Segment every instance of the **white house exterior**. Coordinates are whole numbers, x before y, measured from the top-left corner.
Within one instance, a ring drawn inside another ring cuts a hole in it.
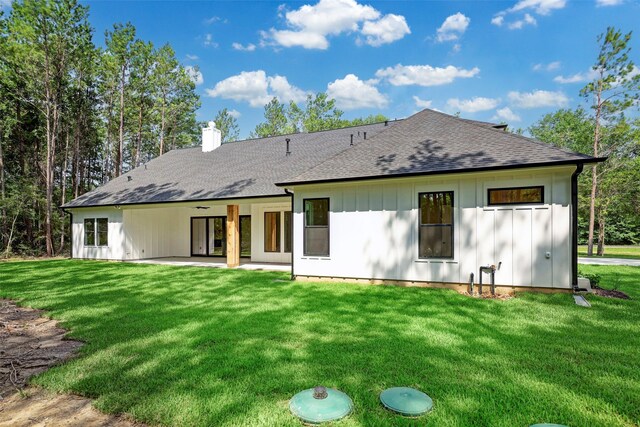
[[[175,150],[63,206],[72,214],[72,257],[129,261],[149,258],[219,256],[235,267],[241,257],[263,263],[291,263],[293,278],[331,278],[467,288],[473,277],[477,284],[481,267],[495,265],[495,283],[500,288],[570,289],[577,286],[575,197],[581,165],[599,160],[562,150],[506,132],[504,127],[464,120],[427,110],[404,120],[329,131],[244,141],[221,145],[207,140],[213,126],[206,129],[202,149]]]

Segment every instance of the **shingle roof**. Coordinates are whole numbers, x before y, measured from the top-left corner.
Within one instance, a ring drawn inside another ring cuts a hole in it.
[[[493,124],[463,119],[430,110],[424,110],[406,119],[382,123],[311,133],[304,133],[228,143],[208,153],[203,153],[200,147],[171,151],[66,204],[64,208],[258,197],[282,196],[286,194],[282,186],[310,183],[378,178],[410,175],[431,174],[559,164],[582,163],[598,161],[592,157],[557,148],[541,142],[495,128]],[[286,156],[286,138],[290,138],[291,155]],[[354,146],[350,146],[350,134],[354,134]]]
[[[334,130],[247,140],[224,144],[211,152],[203,153],[199,147],[174,150],[152,160],[145,166],[139,167],[65,204],[62,208],[204,200],[286,195],[285,191],[274,183],[292,178],[317,165],[340,152],[350,149],[350,135],[354,134],[354,146],[363,141],[365,131],[368,138],[380,132],[391,128],[401,121],[389,121],[387,126],[383,123],[351,127]],[[290,138],[290,155],[286,156],[286,138]]]
[[[318,182],[353,180],[399,176],[431,174],[559,164],[582,163],[599,161],[589,156],[557,148],[542,142],[498,129],[483,123],[477,123],[431,110],[423,110],[384,132],[379,134],[303,173],[292,179],[279,183],[280,186]]]

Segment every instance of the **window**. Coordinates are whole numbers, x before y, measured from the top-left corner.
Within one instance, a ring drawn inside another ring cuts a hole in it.
[[[329,198],[321,199],[304,199],[304,206],[305,222],[304,227],[304,255],[321,256],[329,256]]]
[[[280,212],[265,212],[264,223],[264,228],[265,234],[264,238],[265,248],[265,252],[280,252],[280,236],[281,232],[280,223]]]
[[[419,258],[453,258],[453,192],[432,192],[428,193],[419,193],[419,200],[420,220],[419,233]]]
[[[529,187],[516,187],[512,188],[490,189],[488,191],[488,205],[503,205],[526,204],[542,204],[544,201],[544,186],[533,186]]]
[[[84,223],[84,246],[95,246],[95,218],[85,218]]]
[[[284,252],[289,254],[292,250],[292,211],[285,211],[284,214]]]
[[[108,218],[84,218],[84,246],[108,246]]]

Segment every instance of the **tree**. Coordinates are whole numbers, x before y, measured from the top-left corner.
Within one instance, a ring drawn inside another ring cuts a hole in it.
[[[262,138],[292,133],[296,130],[289,122],[287,116],[287,108],[285,104],[280,103],[275,96],[269,103],[264,106],[264,115],[266,122],[258,124],[253,132],[252,131],[251,137],[257,137]]]
[[[48,256],[54,255],[53,238],[53,220],[54,174],[56,155],[65,95],[73,62],[78,58],[78,46],[85,46],[86,37],[91,38],[91,30],[87,20],[87,8],[79,5],[75,0],[54,1],[50,0],[36,0],[25,2],[14,2],[7,28],[11,66],[16,80],[29,96],[21,99],[36,109],[44,120],[44,132],[46,144],[46,151],[43,168],[46,206],[45,211],[45,232],[46,252]]]
[[[142,156],[141,156],[143,140],[145,132],[149,134],[150,115],[150,111],[153,105],[152,86],[151,80],[153,67],[155,60],[155,55],[152,43],[136,40],[132,49],[131,78],[131,86],[132,94],[136,110],[135,147],[135,153],[132,160],[133,167],[138,167],[141,163]]]
[[[229,112],[227,108],[223,109],[218,111],[214,119],[214,123],[215,122],[218,129],[220,129],[222,136],[222,143],[232,142],[238,140],[240,132],[236,117],[235,117]]]
[[[621,114],[640,99],[640,74],[634,72],[634,64],[628,56],[630,49],[628,45],[631,38],[631,32],[624,35],[617,29],[609,27],[605,33],[598,36],[598,41],[600,48],[596,63],[592,68],[596,75],[593,81],[587,84],[581,91],[581,95],[591,101],[594,112],[594,124],[593,155],[597,157],[609,155],[615,148],[615,144],[611,145],[604,145],[601,130],[604,123]],[[589,219],[588,250],[588,256],[593,255],[594,233],[598,192],[599,165],[595,162],[592,167]],[[603,254],[604,247],[598,244],[598,256]],[[600,233],[604,233],[603,225]]]
[[[296,104],[291,102],[289,107],[288,116],[290,124],[296,131],[313,132],[330,129],[334,129],[346,126],[345,121],[341,119],[343,112],[335,107],[336,101],[328,97],[326,93],[319,92],[314,96],[310,94],[307,97],[304,110]]]
[[[342,118],[343,112],[336,108],[336,103],[334,99],[329,98],[327,94],[322,92],[315,95],[308,94],[303,110],[296,102],[290,102],[288,106],[279,102],[278,98],[273,98],[265,107],[265,122],[258,124],[250,136],[259,138],[301,132],[313,132],[338,128],[382,122],[389,120],[383,114],[371,115],[365,118],[357,118],[351,121]]]
[[[119,176],[122,171],[125,131],[125,92],[127,88],[129,78],[130,66],[132,59],[132,47],[134,43],[135,35],[135,29],[131,23],[124,24],[114,24],[114,31],[106,31],[106,45],[108,53],[113,59],[113,69],[117,73],[114,80],[116,80],[119,94],[119,123],[118,130],[119,142],[115,165],[115,177]]]

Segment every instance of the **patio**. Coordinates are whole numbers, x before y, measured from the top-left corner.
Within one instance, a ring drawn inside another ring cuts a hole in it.
[[[129,263],[166,265],[177,266],[188,266],[218,268],[229,268],[224,257],[219,258],[203,257],[164,257],[162,258],[151,258],[147,259],[124,261]],[[291,269],[291,265],[287,263],[269,263],[251,262],[249,258],[240,258],[240,264],[236,269],[289,272]]]

